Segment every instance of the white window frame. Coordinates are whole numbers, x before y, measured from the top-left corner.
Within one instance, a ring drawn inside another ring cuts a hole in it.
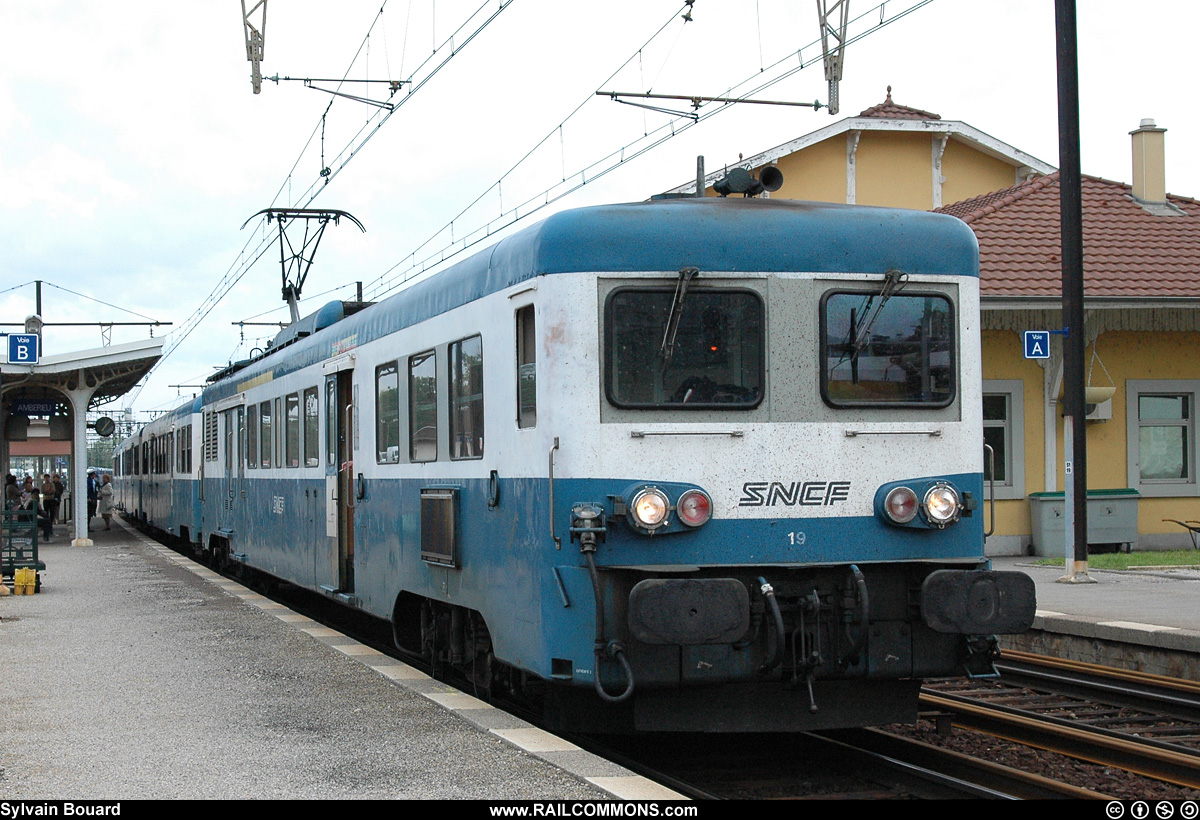
[[[985,499],[994,485],[995,499],[1000,500],[1022,499],[1026,497],[1025,478],[1024,382],[1020,380],[982,380],[982,392],[984,396],[1001,395],[1005,396],[1008,406],[1008,418],[1005,424],[1005,440],[1008,453],[1008,479],[1002,483],[998,481],[991,485],[985,478],[984,485]]]
[[[1180,379],[1165,380],[1126,380],[1126,415],[1127,475],[1128,487],[1137,489],[1144,497],[1200,497],[1200,487],[1197,483],[1197,470],[1196,417],[1200,395],[1200,380]],[[1145,480],[1141,478],[1139,397],[1153,394],[1186,395],[1190,401],[1189,416],[1186,426],[1188,432],[1187,467],[1188,479],[1166,480]]]

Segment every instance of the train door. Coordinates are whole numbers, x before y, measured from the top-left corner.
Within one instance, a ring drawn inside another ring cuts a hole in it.
[[[244,468],[242,437],[241,433],[244,423],[244,407],[238,406],[223,412],[224,435],[223,440],[223,458],[224,462],[222,475],[220,529],[234,530],[236,514],[241,510],[237,500],[243,492]]]
[[[326,528],[328,551],[316,551],[314,568],[318,585],[327,590],[345,593],[354,593],[354,531],[353,520],[355,504],[353,454],[354,407],[352,385],[352,370],[345,369],[327,375],[325,380],[324,417],[326,429]]]

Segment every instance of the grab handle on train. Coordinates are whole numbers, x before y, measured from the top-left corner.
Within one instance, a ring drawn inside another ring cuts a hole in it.
[[[488,509],[497,509],[500,498],[500,491],[498,471],[494,469],[490,471],[488,493]]]
[[[990,445],[984,444],[985,453],[987,458],[987,464],[989,507],[989,525],[983,536],[986,538],[993,534],[995,527],[995,475],[994,460],[995,462],[994,449]]]

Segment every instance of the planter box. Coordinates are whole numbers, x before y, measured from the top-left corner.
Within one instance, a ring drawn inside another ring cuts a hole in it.
[[[1092,490],[1087,492],[1088,548],[1101,545],[1125,545],[1127,550],[1136,548],[1138,540],[1138,500],[1141,496],[1136,489],[1122,489]],[[1033,554],[1039,556],[1061,556],[1065,550],[1065,492],[1040,492],[1029,495],[1032,525],[1031,535]]]

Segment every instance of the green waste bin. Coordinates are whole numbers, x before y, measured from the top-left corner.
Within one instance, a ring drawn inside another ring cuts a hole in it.
[[[1087,533],[1089,550],[1094,551],[1094,547],[1108,546],[1125,547],[1126,551],[1136,548],[1138,540],[1138,501],[1141,493],[1131,488],[1091,490],[1087,491]],[[1061,557],[1065,551],[1065,492],[1039,492],[1028,495],[1031,510],[1033,555]]]

